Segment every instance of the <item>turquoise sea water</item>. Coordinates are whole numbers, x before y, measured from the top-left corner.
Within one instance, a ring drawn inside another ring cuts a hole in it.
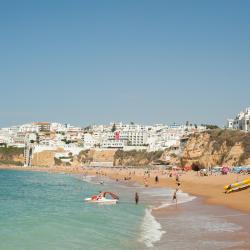
[[[67,249],[122,249],[145,249],[145,244],[137,240],[140,236],[141,224],[145,214],[145,205],[141,204],[137,206],[134,204],[132,194],[125,189],[119,190],[121,199],[121,203],[114,205],[101,205],[85,203],[83,199],[97,193],[103,188],[115,191],[112,183],[103,186],[92,183],[86,182],[79,178],[65,174],[6,170],[0,170],[0,249]]]
[[[182,192],[178,193],[178,210],[172,200],[173,190],[166,188],[146,188],[133,184],[129,186],[123,182],[117,182],[101,177],[95,178],[67,174],[24,171],[0,170],[0,250],[53,250],[73,249],[94,250],[130,250],[197,249],[207,250],[214,249],[250,249],[249,239],[250,235],[248,228],[249,216],[243,214],[238,217],[239,212],[224,208],[203,204],[194,197]],[[100,191],[112,191],[120,195],[120,202],[116,205],[108,205],[92,204],[84,202],[84,198],[97,194]],[[151,212],[151,207],[157,208],[168,207],[165,214]],[[140,205],[134,205],[134,194],[136,190],[140,197]],[[104,185],[100,185],[100,180],[104,180]]]

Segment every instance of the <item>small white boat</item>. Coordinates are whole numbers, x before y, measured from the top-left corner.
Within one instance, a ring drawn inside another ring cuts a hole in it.
[[[104,204],[116,204],[118,202],[119,198],[118,196],[110,192],[102,192],[98,195],[96,195],[89,198],[85,198],[85,201],[88,202]],[[110,198],[106,198],[107,195],[108,197],[108,195],[112,197]]]

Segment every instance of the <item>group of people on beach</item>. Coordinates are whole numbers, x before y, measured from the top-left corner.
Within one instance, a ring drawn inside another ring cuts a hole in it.
[[[177,193],[179,190],[181,184],[180,183],[179,175],[177,173],[176,178],[176,185],[177,185],[175,190],[173,194],[172,201],[174,202],[175,200],[177,206]],[[138,204],[139,202],[139,196],[137,192],[135,194],[135,203]],[[159,182],[159,178],[156,174],[155,179],[155,183],[158,183]]]
[[[160,182],[159,174],[160,175],[166,175],[170,178],[173,178],[171,177],[175,176],[176,183],[176,187],[173,194],[172,199],[172,201],[176,203],[177,206],[177,193],[179,192],[180,186],[180,176],[178,172],[176,171],[159,171],[144,170],[141,174],[143,177],[144,186],[147,187],[148,187],[150,183],[149,182],[151,178],[152,174],[155,174],[154,179],[155,184],[159,184]],[[119,168],[121,169],[116,169],[115,172],[117,173],[116,176],[115,180],[118,182],[120,180],[127,181],[131,181],[133,176],[137,175],[135,170],[131,171],[128,172],[127,175],[123,176],[119,176],[122,171],[127,170],[123,168]],[[139,195],[136,191],[135,193],[134,200],[137,205],[139,202]],[[96,175],[102,175],[107,176],[107,175],[106,171],[100,170],[102,171],[96,171]]]

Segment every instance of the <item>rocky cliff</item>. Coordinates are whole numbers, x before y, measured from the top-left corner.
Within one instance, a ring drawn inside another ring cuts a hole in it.
[[[0,165],[23,165],[24,161],[24,150],[23,148],[7,147],[0,147]]]
[[[55,153],[59,151],[45,151],[33,155],[33,165],[45,166],[60,165],[82,166],[91,165],[91,163],[98,165],[102,163],[113,163],[114,166],[143,166],[157,164],[164,164],[188,166],[192,165],[194,163],[202,167],[206,167],[220,165],[236,166],[237,165],[246,165],[250,164],[250,133],[247,133],[239,131],[229,130],[215,129],[199,133],[194,134],[185,140],[185,144],[181,144],[181,154],[178,150],[168,149],[164,151],[148,152],[144,150],[138,151],[134,150],[130,151],[114,150],[89,150],[81,151],[78,155],[72,156],[71,161],[66,163],[55,159]],[[17,160],[17,158],[5,158],[6,159],[12,159]]]
[[[159,162],[161,161],[161,157],[163,153],[162,151],[150,152],[146,152],[145,150],[137,151],[135,150],[127,151],[117,150],[114,156],[114,166],[143,166],[150,165],[154,163]]]
[[[92,162],[97,162],[95,163],[102,162],[113,162],[114,158],[114,156],[117,150],[109,149],[105,150],[89,150],[81,151],[77,157],[77,161],[82,164],[88,164]]]
[[[244,165],[250,164],[250,133],[240,131],[216,129],[192,135],[188,140],[184,148],[181,160],[182,165],[191,165],[194,163],[204,167],[219,165],[225,165],[229,166]]]

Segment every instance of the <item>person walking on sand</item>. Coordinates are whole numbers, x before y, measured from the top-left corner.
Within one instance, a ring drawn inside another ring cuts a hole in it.
[[[139,196],[137,192],[135,194],[135,203],[138,204],[139,200]]]
[[[176,181],[178,184],[179,180],[179,176],[177,172],[176,177]]]
[[[156,184],[160,181],[159,180],[158,176],[155,176],[155,182]]]

